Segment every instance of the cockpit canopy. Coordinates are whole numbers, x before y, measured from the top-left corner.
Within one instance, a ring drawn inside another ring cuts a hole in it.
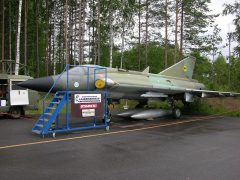
[[[69,75],[90,75],[99,74],[103,74],[105,73],[105,69],[107,69],[101,66],[95,65],[83,65],[81,66],[77,66],[72,68],[68,71]],[[67,72],[64,72],[64,74],[67,74]]]

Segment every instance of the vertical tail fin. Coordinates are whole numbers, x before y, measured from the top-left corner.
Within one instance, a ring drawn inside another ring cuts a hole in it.
[[[188,57],[168,68],[159,73],[160,74],[162,75],[175,77],[184,78],[192,79],[194,67],[195,67],[195,63],[196,59],[193,57]]]

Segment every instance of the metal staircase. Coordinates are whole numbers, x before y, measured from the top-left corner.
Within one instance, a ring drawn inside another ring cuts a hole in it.
[[[101,71],[103,76],[107,80],[107,70],[105,67],[91,66],[82,66],[66,65],[62,73],[55,79],[54,83],[48,92],[43,99],[43,112],[32,129],[32,132],[38,134],[42,135],[43,137],[48,134],[52,134],[55,138],[55,133],[75,131],[82,130],[102,128],[106,128],[106,130],[109,130],[109,126],[107,104],[107,98],[108,94],[107,82],[105,88],[100,91],[96,88],[90,88],[90,82],[91,77],[95,83],[97,75],[95,75]],[[77,110],[77,115],[74,114],[72,110],[80,105],[77,104],[79,103],[75,103],[73,98],[75,94],[96,94],[96,93],[102,97],[102,104],[98,103],[99,104],[97,112],[94,116],[83,117],[81,109]],[[85,77],[85,81],[87,82],[85,90],[77,91],[78,90],[72,91],[69,90],[69,85],[73,85],[69,80],[69,67],[79,67],[78,72],[75,76],[79,74],[79,80]],[[55,94],[50,103],[45,107],[45,103],[48,99],[51,92],[53,92],[53,89],[62,77],[63,75],[65,83],[66,81],[65,87],[67,87],[62,89],[65,91],[59,91]],[[77,126],[69,123],[69,119],[70,112],[72,116],[77,116],[79,121],[86,119],[88,123],[82,123],[80,122]],[[58,116],[60,112],[63,107],[66,108],[65,115],[65,121],[59,121]],[[80,74],[84,74],[84,77],[80,76]],[[80,70],[83,73],[79,73]],[[80,116],[79,111],[81,114]],[[100,113],[103,112],[103,114]]]
[[[46,108],[45,108],[43,113],[38,120],[32,129],[32,133],[33,132],[37,134],[41,134],[43,135],[45,134],[49,134],[51,131],[51,127],[54,122],[55,124],[55,121],[60,111],[67,101],[68,99],[67,92],[57,92],[54,96],[51,101]]]

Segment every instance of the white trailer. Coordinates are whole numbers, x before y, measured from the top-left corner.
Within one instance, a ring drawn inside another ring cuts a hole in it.
[[[29,79],[32,79],[32,77],[23,75],[18,75],[0,74],[0,113],[3,114],[7,114],[14,118],[18,118],[22,115],[24,115],[26,110],[28,110],[37,109],[39,97],[40,97],[38,92],[23,88],[17,85],[20,82],[25,81]]]

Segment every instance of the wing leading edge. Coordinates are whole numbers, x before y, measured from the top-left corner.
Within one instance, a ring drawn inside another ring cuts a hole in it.
[[[230,92],[217,91],[203,90],[190,89],[186,89],[186,92],[191,93],[198,96],[202,98],[215,97],[233,97],[240,96],[240,93]]]
[[[146,98],[158,98],[171,96],[178,95],[183,95],[190,94],[201,98],[220,97],[233,97],[240,96],[240,93],[230,92],[217,91],[205,90],[190,89],[175,87],[162,88],[158,88],[150,86],[144,86],[121,84],[122,85],[117,85],[122,89],[127,90],[135,92],[139,92],[141,97]]]

